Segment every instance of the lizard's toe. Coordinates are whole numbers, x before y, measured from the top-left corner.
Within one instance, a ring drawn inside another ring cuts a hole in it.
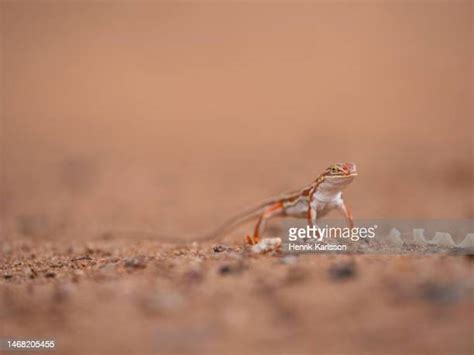
[[[247,235],[245,238],[245,243],[248,245],[254,245],[258,243],[258,242],[255,238],[250,236],[251,235]]]

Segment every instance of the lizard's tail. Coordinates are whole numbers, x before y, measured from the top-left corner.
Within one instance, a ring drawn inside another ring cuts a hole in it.
[[[233,216],[217,227],[209,232],[184,238],[177,237],[176,234],[161,234],[153,231],[135,230],[130,230],[110,231],[109,233],[114,236],[123,237],[129,237],[151,239],[164,242],[169,242],[175,244],[206,241],[212,240],[223,237],[230,232],[241,225],[257,218],[263,211],[266,207],[274,203],[274,200],[269,200],[258,205],[252,208]]]
[[[246,223],[260,216],[260,215],[267,206],[271,205],[275,201],[268,201],[261,204],[257,206],[242,212],[232,217],[210,232],[200,236],[192,241],[203,241],[216,239],[219,237],[224,237],[225,235],[241,225]]]

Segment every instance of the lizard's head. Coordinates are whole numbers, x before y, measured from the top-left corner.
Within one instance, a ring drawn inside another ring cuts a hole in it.
[[[345,162],[347,163],[337,163],[330,166],[325,170],[324,175],[329,178],[344,179],[352,179],[357,176],[357,171],[356,166],[354,163],[350,162]]]

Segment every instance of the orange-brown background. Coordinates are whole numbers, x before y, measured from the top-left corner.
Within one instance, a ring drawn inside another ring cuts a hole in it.
[[[472,1],[247,2],[215,3],[180,2],[0,1],[1,67],[1,132],[0,235],[7,235],[0,243],[0,335],[34,339],[56,339],[56,354],[190,353],[225,354],[472,354],[473,309],[472,258],[442,255],[303,255],[293,258],[269,254],[257,256],[242,249],[242,238],[251,226],[236,231],[225,240],[186,246],[141,240],[132,231],[168,232],[176,238],[208,229],[235,212],[276,193],[308,183],[331,162],[351,160],[358,164],[360,176],[345,194],[357,217],[474,218],[473,204]]]
[[[473,159],[472,52],[472,1],[420,2],[299,2],[210,3],[1,1],[1,97],[2,147],[1,217],[8,231],[60,236],[79,230],[85,239],[102,230],[127,228],[190,232],[205,229],[238,210],[281,191],[295,188],[310,181],[327,165],[336,161],[356,161],[361,175],[346,194],[356,217],[473,217]]]

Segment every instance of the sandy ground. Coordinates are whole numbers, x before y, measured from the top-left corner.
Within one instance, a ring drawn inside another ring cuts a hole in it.
[[[187,353],[225,354],[473,354],[473,261],[468,256],[305,255],[295,259],[274,255],[250,255],[242,247],[242,239],[253,227],[247,224],[220,241],[191,245],[166,244],[152,235],[164,233],[180,242],[215,226],[226,218],[271,196],[306,185],[334,162],[355,161],[360,175],[343,195],[356,218],[474,219],[472,68],[472,2],[320,2],[295,4],[283,2],[233,3],[229,5],[158,2],[66,2],[0,1],[1,56],[0,195],[0,336],[55,338],[58,354]]]
[[[51,338],[57,341],[56,353],[67,354],[178,353],[329,354],[471,354],[473,347],[472,336],[473,308],[472,257],[433,256],[425,257],[389,256],[307,255],[298,257],[250,254],[237,244],[197,244],[178,247],[149,241],[131,242],[111,238],[87,243],[35,243],[20,241],[3,244],[4,259],[1,265],[1,313],[3,334],[20,334],[25,337]]]

